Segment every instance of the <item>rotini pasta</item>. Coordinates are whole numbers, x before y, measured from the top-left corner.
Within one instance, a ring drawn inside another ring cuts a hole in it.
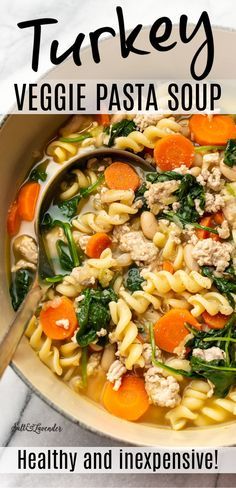
[[[137,340],[138,330],[137,326],[131,321],[132,315],[130,310],[127,304],[124,300],[120,299],[116,302],[110,302],[109,306],[112,320],[116,326],[116,328],[112,335],[112,340],[120,341],[119,347],[119,351],[120,355],[126,357],[125,362],[125,366],[129,371],[135,365],[142,367],[144,366],[144,360],[142,356],[142,344]]]
[[[209,314],[213,316],[219,313],[219,312],[225,315],[230,315],[233,311],[232,307],[224,296],[217,292],[207,292],[209,293],[199,294],[193,295],[188,298],[188,303],[193,306],[191,312],[193,316],[198,317],[206,310]]]
[[[61,164],[65,162],[68,159],[76,155],[78,149],[76,145],[72,143],[68,142],[63,142],[59,140],[55,140],[50,143],[47,148],[47,155],[51,156],[56,162]]]
[[[221,423],[226,421],[231,415],[234,416],[236,415],[236,397],[235,390],[232,390],[227,396],[226,398],[214,398],[212,401],[210,406],[203,406],[200,410],[199,414],[195,421],[194,420],[195,425],[200,427],[208,425],[209,421],[213,423]]]
[[[165,417],[170,422],[173,429],[178,430],[182,429],[188,421],[195,421],[198,415],[199,410],[202,408],[208,397],[208,392],[210,391],[210,387],[208,383],[204,381],[200,380],[193,380],[185,389],[183,395],[180,405],[179,405],[167,413]]]
[[[164,222],[160,220],[159,222],[158,229],[153,238],[153,242],[161,251],[161,255],[164,260],[170,260],[173,264],[174,270],[182,269],[180,268],[183,267],[184,256],[184,252],[183,247],[179,238],[181,233],[180,229],[176,224],[172,223],[168,225]]]
[[[27,327],[26,331],[26,335],[29,339],[31,347],[38,353],[40,359],[44,363],[55,373],[60,376],[71,367],[78,366],[80,361],[81,355],[81,351],[77,343],[68,343],[59,347],[54,346],[51,339],[45,336],[41,324],[37,320],[35,316],[33,316]]]
[[[195,293],[203,289],[209,289],[211,286],[211,280],[203,276],[195,271],[188,273],[182,270],[178,270],[173,274],[167,271],[152,272],[146,271],[143,272],[142,275],[145,280],[145,284],[143,286],[144,291],[151,293],[155,292],[161,296],[172,290],[177,293],[181,293],[186,290],[192,293]]]
[[[145,291],[136,291],[132,294],[128,293],[124,288],[120,288],[119,290],[119,294],[132,310],[139,314],[142,314],[146,312],[147,308],[151,305],[156,309],[160,308],[161,302],[158,298]]]
[[[158,122],[156,126],[150,126],[146,128],[143,132],[135,131],[131,132],[128,136],[124,137],[117,137],[115,141],[115,147],[119,149],[130,149],[136,152],[142,151],[144,147],[150,148],[154,148],[155,142],[159,139],[169,134],[177,133],[181,131],[181,126],[171,118],[163,118]]]
[[[71,198],[78,193],[79,189],[88,187],[90,185],[94,184],[97,180],[97,176],[95,172],[91,170],[87,170],[84,174],[81,170],[77,169],[73,171],[72,170],[72,174],[76,176],[76,180],[71,186],[60,193],[60,199],[62,200],[66,200]]]

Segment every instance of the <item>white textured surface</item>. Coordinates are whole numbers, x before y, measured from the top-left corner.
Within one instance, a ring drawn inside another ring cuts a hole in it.
[[[0,17],[1,21],[0,30],[0,89],[3,89],[5,82],[15,76],[16,72],[24,77],[28,74],[26,66],[30,58],[32,37],[30,33],[16,28],[16,23],[28,19],[40,17],[56,17],[59,21],[58,25],[53,28],[53,34],[49,27],[44,33],[42,40],[42,47],[40,67],[40,75],[51,66],[48,60],[48,42],[53,38],[58,38],[65,49],[72,43],[79,32],[87,33],[97,27],[107,25],[115,26],[116,21],[115,8],[118,4],[123,7],[127,28],[132,27],[136,23],[140,22],[144,24],[152,23],[157,17],[164,15],[170,16],[175,23],[183,12],[189,16],[189,21],[194,22],[198,19],[200,12],[205,9],[209,12],[213,24],[236,28],[236,9],[234,0],[226,0],[222,2],[214,0],[166,0],[162,2],[158,0],[116,0],[0,0]],[[112,445],[111,441],[85,431],[71,423],[51,409],[32,393],[21,381],[9,367],[0,383],[0,445],[22,446],[65,445],[84,445],[89,446]],[[42,476],[34,475],[10,475],[1,477],[1,487],[58,487],[101,487],[105,485],[116,487],[134,486],[185,487],[232,487],[236,485],[236,475],[148,475],[136,475],[122,476],[112,475],[108,477],[90,474],[85,476],[73,475],[46,475]],[[45,425],[59,424],[63,429],[61,434],[43,434],[39,435],[27,432],[21,432],[11,433],[11,427],[16,422],[29,423],[36,423],[41,422]]]

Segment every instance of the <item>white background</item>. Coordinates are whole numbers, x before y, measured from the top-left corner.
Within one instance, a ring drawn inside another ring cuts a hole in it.
[[[149,24],[162,15],[168,16],[176,23],[182,13],[187,14],[190,22],[196,22],[202,10],[207,10],[214,25],[236,28],[236,7],[235,0],[143,0],[0,0],[0,90],[4,90],[5,83],[17,76],[27,77],[30,72],[30,65],[32,42],[31,32],[15,27],[18,22],[40,17],[55,17],[60,22],[53,29],[53,36],[59,40],[64,50],[72,44],[79,32],[87,33],[91,30],[106,25],[114,26],[116,22],[115,6],[119,5],[123,7],[127,29],[138,23]],[[32,393],[16,376],[9,367],[0,385],[0,445],[19,446],[95,446],[118,445],[115,443],[85,431],[71,423],[55,412]],[[1,487],[58,487],[101,487],[105,486],[120,487],[157,487],[236,487],[236,475],[141,475],[95,475],[91,474],[85,475],[1,475]],[[17,432],[13,434],[10,429],[15,422],[25,423],[30,422],[35,423],[40,422],[45,425],[59,424],[63,429],[61,434],[38,434]],[[52,39],[49,27],[43,32],[39,76],[51,67],[48,57],[49,43]],[[235,62],[235,46],[232,46],[232,62]],[[8,100],[8,107],[12,105],[13,100]]]

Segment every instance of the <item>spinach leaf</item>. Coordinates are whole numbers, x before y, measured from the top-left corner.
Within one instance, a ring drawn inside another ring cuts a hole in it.
[[[49,229],[57,226],[62,228],[66,237],[69,251],[71,260],[72,264],[73,262],[73,267],[76,267],[80,265],[82,261],[83,255],[83,253],[79,251],[79,250],[75,243],[72,233],[71,225],[67,222],[63,222],[59,220],[54,220],[52,216],[47,212],[48,213],[44,214],[40,224],[40,228],[42,231],[46,231]]]
[[[144,181],[142,184],[135,193],[135,197],[134,202],[135,203],[141,200],[142,202],[142,212],[144,211],[148,211],[149,209],[147,205],[146,198],[145,200],[144,194],[147,190],[146,184]]]
[[[89,318],[89,311],[91,300],[91,291],[88,287],[88,289],[84,290],[83,294],[84,296],[83,302],[81,302],[81,304],[78,309],[77,315],[80,328],[78,332],[79,336],[83,335],[84,331],[85,331],[88,324]]]
[[[103,173],[98,177],[97,181],[86,188],[82,188],[77,195],[68,200],[63,201],[58,203],[58,207],[61,211],[63,215],[70,219],[74,217],[76,215],[77,211],[78,205],[81,199],[87,197],[100,185],[104,178],[104,177]]]
[[[227,144],[226,146],[224,158],[224,164],[225,164],[230,167],[234,167],[232,166],[236,165],[236,139],[229,139]]]
[[[136,126],[133,120],[123,119],[123,120],[114,124],[107,128],[106,128],[105,132],[110,135],[110,137],[107,145],[109,147],[113,146],[117,137],[123,136],[125,137],[129,135],[132,131],[136,130]]]
[[[236,369],[234,366],[230,367],[225,367],[225,362],[222,360],[215,360],[207,362],[196,356],[191,356],[190,362],[192,370],[205,378],[210,380],[215,386],[214,394],[220,397],[225,397],[229,391],[230,387],[236,383]]]
[[[235,308],[235,303],[234,298],[232,294],[236,293],[236,281],[235,274],[231,274],[227,273],[225,276],[221,277],[216,277],[214,274],[214,269],[210,267],[204,266],[201,269],[203,275],[210,278],[215,286],[219,291],[221,293],[225,295],[228,299],[232,307]]]
[[[17,311],[24,299],[27,294],[32,283],[34,278],[34,272],[31,270],[22,268],[22,269],[17,270],[15,274],[14,275],[13,280],[10,287],[10,293],[12,301],[12,305],[14,310]]]
[[[149,173],[146,175],[146,179],[147,181],[152,183],[163,182],[173,180],[181,180],[183,179],[183,175],[178,173],[174,171],[166,171],[164,172],[159,173],[155,172]]]
[[[70,219],[74,217],[76,215],[77,211],[78,205],[82,197],[80,196],[82,195],[78,195],[68,200],[63,201],[58,203],[58,206],[62,213],[64,215],[68,218]]]
[[[48,162],[48,160],[46,160],[34,168],[31,172],[29,176],[29,180],[34,181],[40,181],[45,182],[47,178],[47,174],[46,169]]]
[[[172,222],[177,223],[175,224],[182,228],[189,224],[190,222],[182,216],[177,212],[171,211],[166,211],[158,214],[156,217],[158,220],[162,219],[166,219]],[[197,222],[191,222],[191,227],[192,226],[196,228],[202,229],[218,235],[218,231],[216,229],[198,224]]]
[[[194,176],[190,174],[185,174],[182,179],[179,187],[175,193],[177,197],[180,204],[180,207],[177,212],[177,216],[181,219],[190,223],[192,222],[196,222],[199,220],[200,216],[195,207],[195,200],[198,199],[200,208],[203,210],[205,206],[205,192],[203,186],[199,184]]]
[[[109,287],[101,290],[99,289],[90,289],[90,294],[93,300],[95,301],[99,301],[103,304],[106,305],[111,301],[117,301],[117,296],[113,289]]]
[[[56,244],[56,246],[60,263],[62,269],[63,269],[70,272],[72,271],[74,266],[73,263],[71,256],[65,251],[68,250],[68,246],[65,244],[63,240],[59,239]]]
[[[176,213],[171,210],[162,212],[156,217],[159,219],[167,219],[182,227],[188,224],[191,224],[195,226],[199,226],[198,222],[200,218],[200,215],[195,207],[195,200],[198,199],[200,208],[204,211],[205,203],[205,191],[202,185],[199,184],[194,176],[190,174],[181,175],[174,171],[168,171],[161,173],[151,173],[146,176],[147,180],[153,183],[171,180],[180,180],[180,184],[175,193],[180,206]],[[218,232],[213,229],[214,234]]]
[[[78,322],[80,327],[78,333],[77,331],[76,339],[82,348],[86,346],[90,343],[93,342],[98,338],[97,333],[101,328],[107,329],[110,319],[110,313],[108,305],[110,301],[117,301],[117,296],[113,290],[109,288],[105,289],[92,289],[88,288],[83,291],[84,297],[83,301],[80,304],[77,313]]]
[[[212,347],[217,346],[225,350],[227,342],[236,342],[236,335],[234,331],[231,332],[232,327],[236,325],[235,315],[232,315],[226,324],[224,328],[219,330],[217,329],[211,329],[207,331],[197,329],[193,327],[187,323],[185,325],[188,330],[193,334],[193,338],[188,341],[186,345],[188,347],[194,348],[207,349]]]
[[[87,346],[96,340],[98,336],[97,335],[97,331],[93,329],[91,329],[83,335],[79,336],[77,332],[76,339],[79,345],[83,348]]]
[[[109,323],[110,317],[110,313],[106,306],[101,303],[97,303],[96,301],[92,301],[91,304],[89,312],[89,321],[97,331],[101,329],[101,327],[106,328],[107,324]]]
[[[128,270],[128,272],[126,282],[126,286],[129,290],[133,292],[135,291],[142,290],[141,284],[145,281],[140,275],[140,271],[138,267],[134,266]]]

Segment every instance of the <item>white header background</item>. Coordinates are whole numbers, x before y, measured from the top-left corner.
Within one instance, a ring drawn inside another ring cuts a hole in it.
[[[170,17],[173,23],[178,23],[181,13],[189,16],[189,22],[196,22],[202,10],[207,10],[210,16],[211,21],[214,25],[236,28],[236,10],[234,0],[143,0],[29,0],[0,0],[0,7],[0,90],[4,90],[5,85],[17,79],[22,81],[36,79],[52,67],[49,58],[49,51],[51,39],[58,39],[63,52],[73,43],[79,32],[87,34],[96,28],[107,25],[117,29],[117,20],[115,8],[118,4],[123,10],[127,30],[138,23],[145,25],[152,24],[156,18],[164,15]],[[42,27],[40,62],[38,73],[33,75],[31,68],[32,46],[32,29],[18,29],[17,23],[23,21],[42,17],[52,17],[58,19],[58,24]],[[13,100],[7,100],[7,106],[11,107]],[[142,78],[142,72],[139,77]]]
[[[236,28],[236,9],[235,0],[79,0],[0,0],[0,90],[4,90],[4,83],[14,80],[16,72],[24,79],[31,73],[30,67],[32,43],[32,32],[16,28],[18,22],[40,17],[56,17],[59,22],[53,29],[53,34],[61,43],[64,50],[72,43],[79,32],[87,33],[100,26],[108,25],[112,26],[116,25],[115,7],[119,5],[123,7],[127,29],[138,23],[149,24],[160,16],[167,15],[176,23],[182,13],[187,14],[190,22],[196,22],[202,10],[208,10],[213,25]],[[0,445],[19,446],[68,446],[73,445],[92,446],[118,445],[115,441],[109,441],[75,426],[51,409],[26,387],[9,367],[0,385]],[[174,475],[109,475],[109,478],[103,475],[95,475],[91,474],[70,476],[66,474],[44,475],[1,475],[1,488],[14,487],[44,488],[51,487],[87,487],[145,487],[236,487],[236,475]],[[25,423],[29,422],[52,426],[56,423],[64,429],[61,434],[50,433],[38,435],[31,432],[10,432],[14,422]],[[37,78],[50,68],[48,49],[51,36],[50,28],[45,30],[42,39],[40,68]],[[232,62],[235,62],[235,46],[232,46]],[[8,107],[12,105],[13,100],[8,100]]]

